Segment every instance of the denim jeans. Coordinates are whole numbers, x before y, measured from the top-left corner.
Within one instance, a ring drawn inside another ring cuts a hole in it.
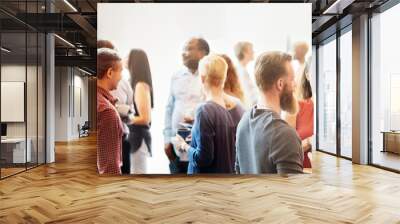
[[[187,174],[188,164],[188,162],[184,161],[180,161],[179,157],[175,157],[177,158],[173,161],[170,161],[169,167],[170,169],[171,174]]]

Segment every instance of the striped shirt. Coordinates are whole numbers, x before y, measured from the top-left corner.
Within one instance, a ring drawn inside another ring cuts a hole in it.
[[[115,105],[116,100],[110,93],[110,92],[100,87],[97,87],[97,148],[97,162],[98,170],[99,174],[121,174],[122,156],[122,144],[123,126],[117,111],[116,112]]]

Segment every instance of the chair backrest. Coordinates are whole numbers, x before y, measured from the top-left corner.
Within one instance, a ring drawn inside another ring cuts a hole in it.
[[[84,129],[89,129],[90,128],[90,124],[89,121],[85,121],[84,125],[81,127]]]

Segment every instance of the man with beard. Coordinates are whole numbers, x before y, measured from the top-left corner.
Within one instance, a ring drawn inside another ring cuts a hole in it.
[[[260,102],[249,111],[244,114],[238,126],[237,132],[236,149],[236,172],[243,174],[278,173],[278,174],[297,173],[303,173],[303,152],[301,146],[301,142],[295,130],[291,127],[280,117],[281,111],[285,111],[289,113],[296,113],[297,109],[297,103],[294,97],[294,92],[296,85],[293,69],[291,65],[291,56],[281,52],[266,52],[258,57],[255,66],[255,79],[260,92]]]
[[[198,104],[204,101],[204,95],[201,80],[197,70],[200,59],[209,54],[210,49],[208,44],[203,38],[191,38],[184,46],[182,57],[185,68],[179,71],[173,75],[170,86],[170,92],[166,108],[165,117],[164,139],[165,143],[165,152],[170,162],[170,168],[171,174],[180,173],[187,173],[188,162],[187,153],[184,152],[180,153],[179,150],[174,150],[174,146],[171,142],[172,138],[177,134],[177,130],[180,128],[182,123],[193,123],[194,115],[195,110]]]

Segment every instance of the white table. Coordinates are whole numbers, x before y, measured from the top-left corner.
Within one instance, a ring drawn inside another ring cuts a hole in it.
[[[8,152],[12,151],[12,163],[20,163],[31,162],[31,145],[32,143],[30,138],[27,138],[27,149],[25,154],[25,138],[7,138],[5,139],[1,139],[1,144],[2,156],[4,159],[3,153],[5,153],[9,154]],[[9,158],[10,163],[11,162],[11,158]]]

